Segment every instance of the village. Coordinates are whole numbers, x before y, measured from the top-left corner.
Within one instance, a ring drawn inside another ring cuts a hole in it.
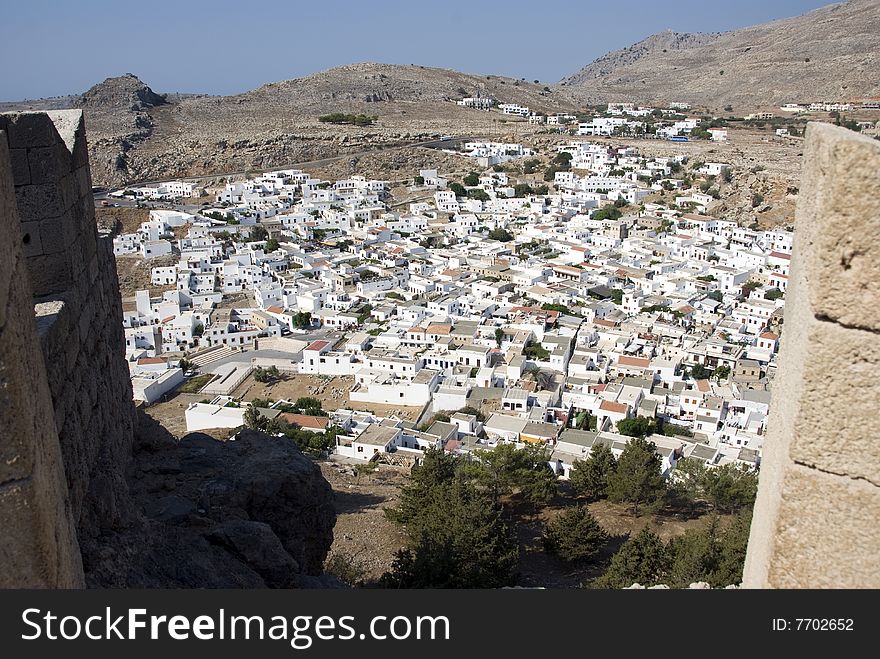
[[[647,437],[656,447],[667,475],[683,457],[698,460],[710,467],[733,463],[759,469],[775,368],[793,234],[783,228],[764,230],[711,216],[720,185],[734,174],[725,162],[698,162],[686,156],[651,158],[628,146],[614,147],[573,138],[551,153],[543,187],[515,183],[504,167],[510,162],[534,166],[533,152],[519,143],[469,142],[459,148],[474,161],[474,170],[457,183],[436,170],[423,170],[408,185],[427,199],[391,212],[388,182],[355,175],[334,182],[297,170],[274,171],[225,185],[198,213],[153,209],[139,230],[115,237],[115,254],[150,259],[171,254],[178,262],[150,269],[151,285],[164,291],[159,298],[142,289],[124,305],[126,348],[136,400],[155,405],[183,389],[200,397],[181,410],[186,431],[232,430],[257,423],[315,433],[321,453],[351,463],[415,464],[428,447],[464,456],[506,443],[546,446],[549,465],[562,480],[599,443],[619,455],[632,436]],[[185,198],[202,194],[194,184],[179,181],[126,191],[141,198]],[[287,381],[283,397],[242,398],[252,383]],[[337,395],[324,410],[313,395],[330,381]]]

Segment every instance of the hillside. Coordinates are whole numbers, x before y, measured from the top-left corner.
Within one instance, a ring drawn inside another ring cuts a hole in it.
[[[454,102],[465,96],[481,95],[546,111],[575,108],[575,101],[565,90],[553,89],[543,84],[491,75],[469,75],[450,70],[411,65],[365,63],[339,67],[304,77],[269,84],[236,96],[187,96],[172,98],[158,94],[132,74],[107,79],[80,96],[53,100],[55,105],[85,109],[95,184],[119,186],[128,182],[191,175],[222,173],[285,165],[345,154],[356,154],[382,147],[434,138],[442,134],[494,134],[501,137],[514,125],[494,114],[459,107]],[[370,127],[340,126],[318,122],[318,116],[335,112],[360,113],[378,117]],[[7,105],[7,109],[37,107],[42,101]]]
[[[851,0],[846,3],[827,6],[800,16],[718,34],[662,32],[629,47],[604,55],[559,84],[583,101],[634,100],[646,102],[681,101],[721,110],[731,104],[736,111],[774,107],[780,103],[863,98],[880,96],[880,0]]]

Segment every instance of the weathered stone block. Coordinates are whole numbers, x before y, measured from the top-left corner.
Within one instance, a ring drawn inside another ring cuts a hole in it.
[[[808,127],[801,191],[797,211],[797,231],[793,258],[804,268],[809,290],[809,298],[814,314],[849,326],[880,330],[880,245],[880,159],[880,142],[836,126],[814,123]]]
[[[53,184],[43,184],[41,185],[25,185],[16,188],[16,197],[20,217],[22,221],[31,221],[61,216],[66,209],[59,187]]]
[[[86,166],[80,166],[73,171],[81,197],[86,198],[93,206],[94,202],[91,189],[92,185],[89,166],[85,165]]]
[[[86,267],[82,255],[81,237],[77,237],[75,241],[68,246],[66,253],[71,264],[71,270],[72,282],[76,283],[82,275]],[[77,292],[83,294],[87,294],[88,290],[81,290]]]
[[[56,132],[66,148],[68,154],[73,153],[76,142],[84,138],[84,129],[83,112],[79,109],[72,109],[70,110],[57,110],[44,112],[49,121],[51,121]]]
[[[774,541],[775,551],[769,567],[768,586],[779,588],[880,588],[880,542],[877,535],[877,521],[880,517],[880,489],[869,484],[800,467],[794,467],[786,471]]]
[[[63,174],[58,180],[57,184],[61,192],[63,204],[65,210],[70,209],[80,202],[81,196],[78,189],[78,185],[74,174],[68,171]]]
[[[72,274],[66,251],[55,254],[34,256],[28,260],[28,268],[34,293],[37,296],[46,296],[64,292],[70,289],[73,282]]]
[[[33,485],[30,480],[11,482],[0,488],[0,523],[3,529],[3,536],[0,543],[5,568],[0,573],[0,588],[45,587],[46,583],[41,574],[42,554],[39,539],[39,513],[34,504],[35,495]]]
[[[804,377],[798,393],[798,413],[792,424],[793,437],[790,448],[790,456],[793,460],[830,472],[866,479],[880,485],[880,445],[871,429],[875,425],[880,407],[880,381],[876,375],[880,370],[880,335],[865,331],[843,328],[833,322],[810,321],[807,349],[804,355]]]
[[[31,183],[31,176],[28,158],[28,151],[25,149],[10,149],[9,154],[13,179],[16,185],[25,185]]]
[[[37,112],[24,112],[7,115],[9,120],[7,128],[9,135],[9,143],[12,148],[25,148],[46,147],[54,145],[58,139],[57,132],[51,120],[45,113]]]
[[[64,223],[63,219],[59,218],[41,220],[39,224],[40,240],[43,254],[50,254],[62,252],[67,248],[67,241],[65,240]]]
[[[43,254],[42,238],[40,230],[40,222],[35,221],[31,222],[23,222],[20,224],[22,251],[23,255],[28,258]]]
[[[51,146],[28,149],[27,155],[30,174],[30,178],[28,182],[34,184],[52,184],[59,180],[64,173],[58,158],[58,146]],[[19,185],[26,182],[16,180]]]

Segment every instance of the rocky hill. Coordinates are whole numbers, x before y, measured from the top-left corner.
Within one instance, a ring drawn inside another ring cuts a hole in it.
[[[53,106],[83,107],[86,116],[94,183],[117,186],[131,182],[180,176],[234,172],[285,165],[346,154],[356,154],[391,145],[409,143],[449,133],[502,134],[500,116],[457,106],[454,101],[466,96],[484,96],[545,111],[574,109],[575,101],[565,90],[532,81],[489,75],[471,75],[450,70],[412,65],[364,63],[339,67],[304,77],[269,84],[236,96],[180,96],[173,98],[158,94],[132,74],[107,79],[80,96],[51,100]],[[318,116],[336,112],[376,116],[373,126],[363,127],[331,125],[319,122]],[[42,107],[48,100],[8,105],[8,109]]]
[[[578,110],[587,103],[620,100],[651,102],[684,101],[722,111],[729,105],[737,113],[775,106],[783,102],[848,99],[880,95],[880,55],[876,35],[880,33],[880,0],[852,0],[796,17],[720,34],[659,33],[627,48],[607,54],[556,85],[492,75],[478,75],[416,65],[364,63],[338,67],[304,77],[267,84],[249,92],[232,96],[179,95],[172,97],[157,94],[132,74],[107,79],[80,96],[1,104],[2,109],[81,107],[85,110],[94,183],[111,186],[183,176],[216,175],[285,166],[337,156],[357,158],[376,150],[431,139],[446,134],[516,140],[536,129],[498,114],[458,107],[454,101],[466,96],[484,96],[546,112]],[[320,123],[319,116],[336,112],[376,116],[373,125],[360,127]],[[400,176],[417,173],[403,162]]]
[[[202,433],[191,433],[179,441],[145,414],[138,411],[133,460],[128,471],[130,497],[119,503],[130,508],[127,523],[116,529],[103,529],[99,538],[81,541],[85,573],[90,587],[185,588],[261,588],[334,587],[340,584],[323,573],[323,563],[332,542],[335,519],[332,490],[315,463],[300,452],[294,443],[251,431],[242,431],[236,441],[222,442]]]
[[[880,96],[880,50],[877,36],[880,32],[880,0],[852,0],[818,9],[804,15],[719,34],[695,34],[671,32],[656,34],[636,44],[601,57],[560,83],[583,101],[636,100],[647,102],[683,101],[720,110],[731,104],[736,111],[773,107],[781,103],[864,98]]]
[[[152,135],[156,123],[151,113],[154,109],[167,103],[166,98],[156,93],[131,73],[122,76],[110,78],[94,86],[80,96],[72,99],[71,106],[82,108],[86,117],[93,178],[99,184],[139,174],[129,170],[129,152]]]

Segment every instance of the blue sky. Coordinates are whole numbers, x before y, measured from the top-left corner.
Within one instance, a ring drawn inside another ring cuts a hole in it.
[[[219,0],[155,0],[144,2],[93,0],[35,0],[6,4],[0,22],[0,61],[5,62],[0,83],[0,101],[79,93],[107,77],[132,71],[158,92],[238,93],[272,81],[298,77],[345,63],[371,61],[445,67],[481,74],[496,74],[555,82],[610,50],[624,47],[664,28],[680,31],[723,31],[799,14],[829,3],[825,0],[737,0],[733,2],[630,0],[557,0],[553,2],[506,0],[501,2],[393,0],[321,1],[278,0],[272,3]]]

